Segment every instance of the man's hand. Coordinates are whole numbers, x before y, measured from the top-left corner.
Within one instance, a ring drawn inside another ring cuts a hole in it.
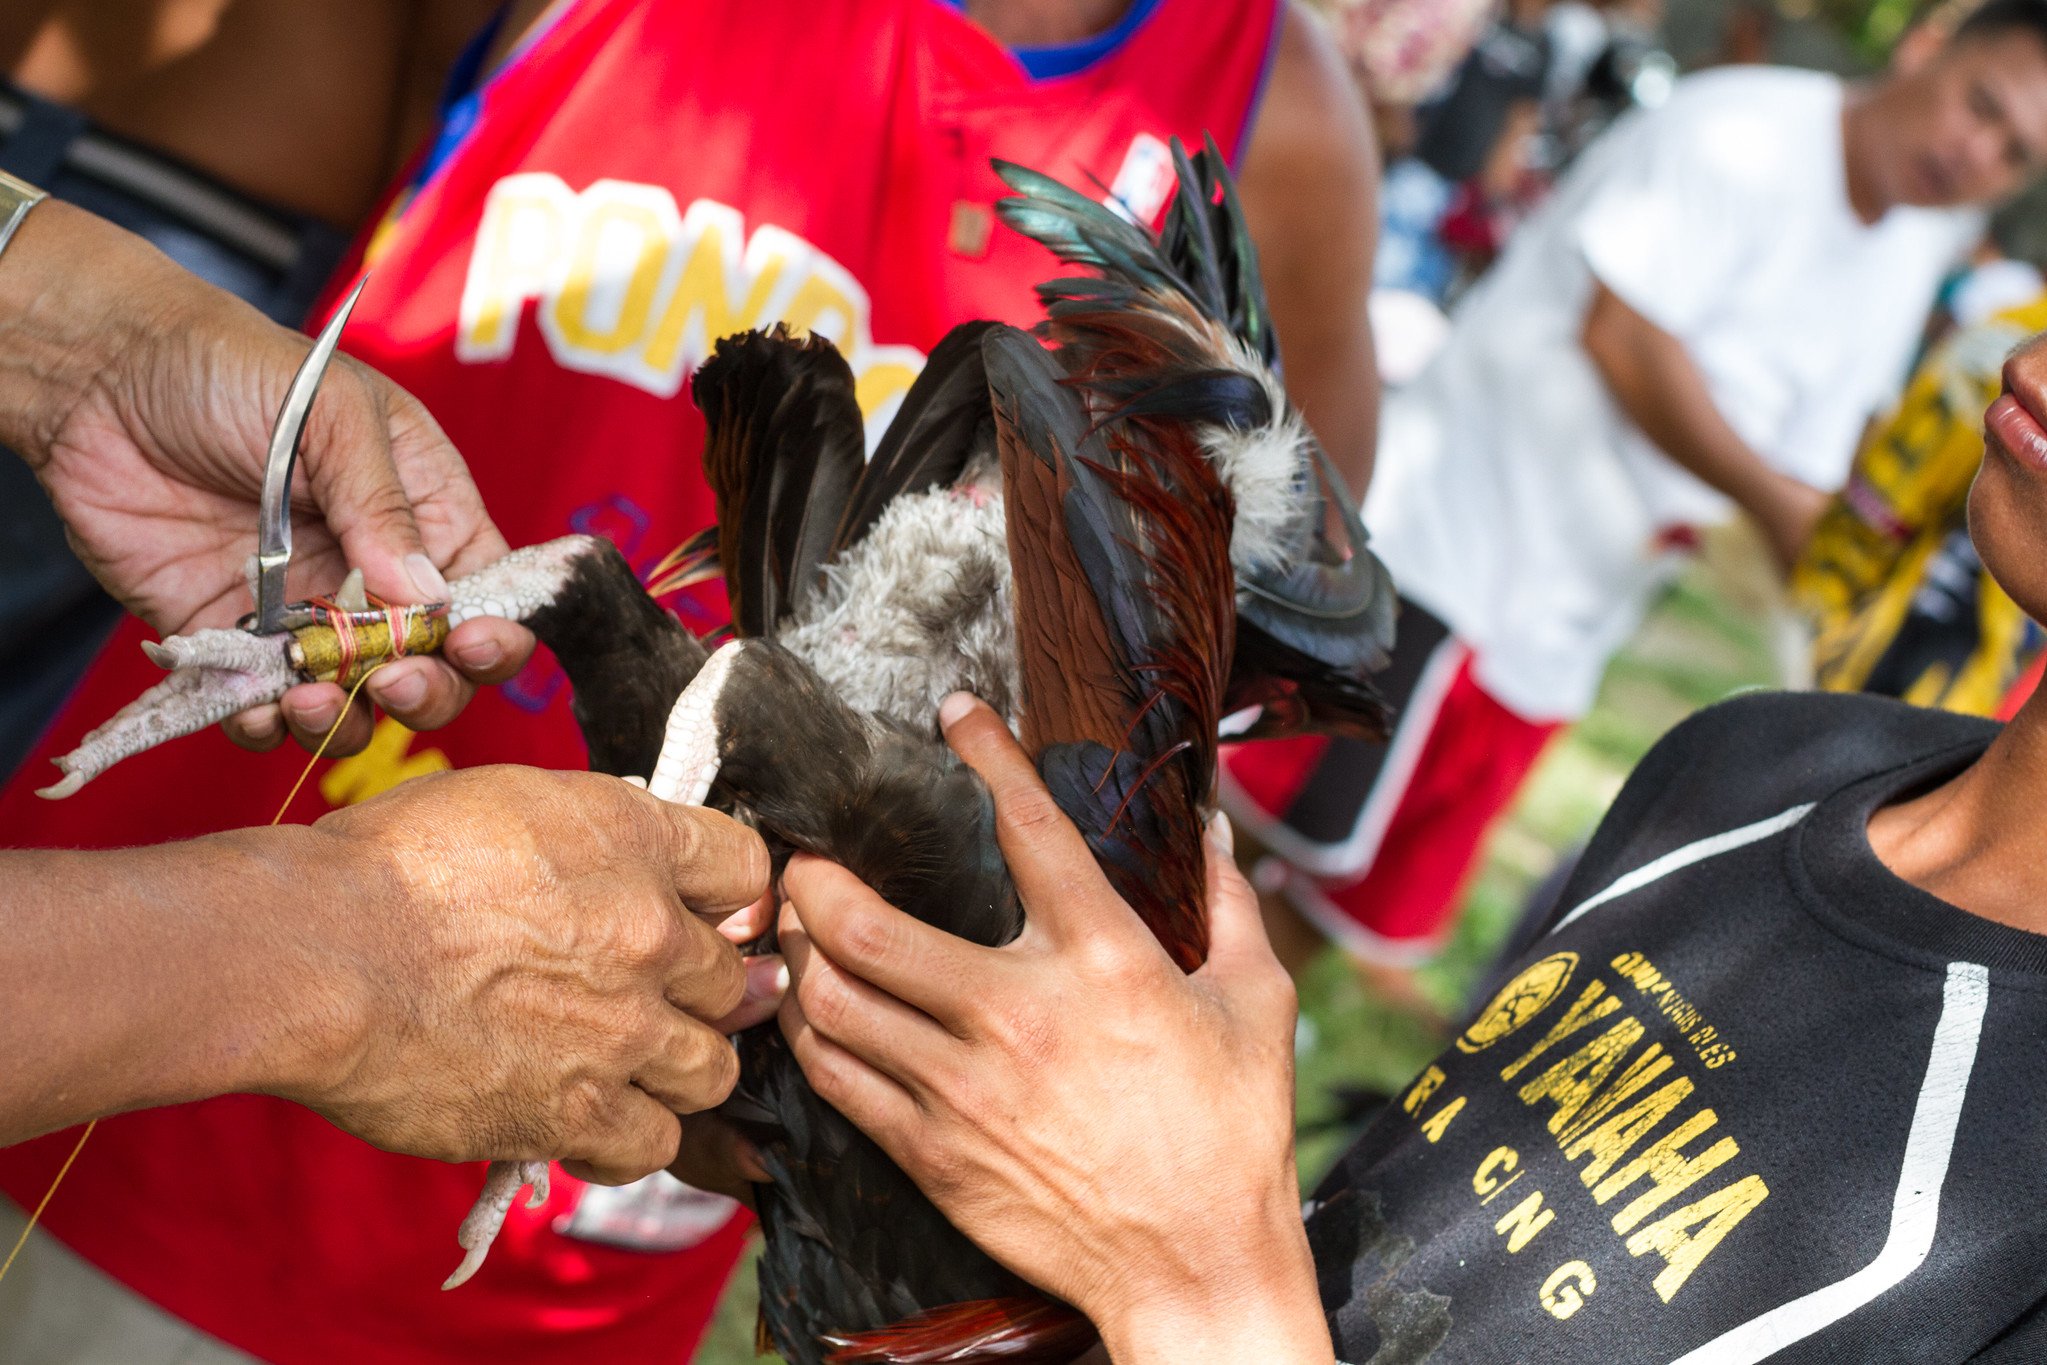
[[[1827,493],[1788,475],[1777,475],[1773,481],[1750,498],[1747,508],[1766,538],[1780,572],[1789,575],[1797,564],[1832,499]]]
[[[958,696],[941,712],[949,742],[993,789],[999,840],[1028,913],[1025,933],[1005,949],[981,949],[893,909],[840,867],[800,856],[788,866],[781,940],[797,984],[782,1006],[782,1026],[813,1086],[888,1151],[956,1224],[1005,1265],[1089,1314],[1118,1360],[1328,1361],[1330,1349],[1301,1222],[1292,1147],[1294,988],[1265,942],[1255,898],[1223,848],[1210,847],[1211,955],[1200,971],[1184,976],[1110,886],[998,717]]]
[[[0,436],[36,469],[85,564],[122,603],[164,634],[231,625],[250,607],[247,565],[257,543],[257,507],[271,426],[309,342],[179,268],[143,241],[67,204],[48,200],[32,210],[0,261]],[[363,569],[368,589],[398,603],[446,600],[444,574],[472,571],[507,551],[458,454],[418,402],[372,370],[340,356],[329,369],[307,421],[296,473],[293,596],[332,592],[351,566]],[[502,681],[522,666],[534,646],[530,632],[507,621],[478,619],[455,630],[439,659],[404,659],[382,667],[365,687],[369,697],[411,728],[433,728],[455,717],[479,683]],[[333,684],[309,684],[229,722],[229,733],[250,747],[269,748],[291,731],[314,744],[340,712],[344,694]],[[366,709],[353,713],[329,752],[351,753],[367,742],[372,726]]]
[[[574,1175],[610,1184],[636,1179],[675,1160],[680,1134],[677,1116],[721,1103],[738,1077],[736,1055],[723,1033],[767,1017],[777,964],[763,958],[752,974],[715,924],[758,903],[768,887],[769,858],[758,836],[722,814],[663,802],[611,776],[502,767],[426,777],[318,821],[311,830],[332,845],[321,861],[359,874],[335,889],[355,972],[338,974],[356,997],[338,1009],[355,1040],[318,1073],[274,1087],[382,1147],[450,1160],[559,1158]]]

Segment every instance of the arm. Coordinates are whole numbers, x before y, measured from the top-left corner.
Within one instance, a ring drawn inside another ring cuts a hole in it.
[[[1513,194],[1520,184],[1528,162],[1528,143],[1540,131],[1541,103],[1536,99],[1517,100],[1511,105],[1499,137],[1491,149],[1479,173],[1479,180],[1485,196],[1492,201],[1504,200]]]
[[[1731,427],[1715,405],[1702,375],[1681,342],[1642,316],[1595,278],[1593,298],[1582,331],[1581,342],[1617,404],[1645,435],[1681,466],[1734,501],[1758,521],[1786,572],[1796,560],[1828,500],[1827,494],[1771,468]]]
[[[1246,217],[1258,254],[1282,349],[1287,389],[1356,496],[1361,499],[1370,479],[1376,436],[1379,383],[1368,312],[1377,224],[1378,155],[1371,126],[1348,71],[1318,22],[1295,3],[1286,8],[1268,88],[1256,113],[1239,180]]]
[[[1002,950],[971,945],[901,914],[837,866],[799,856],[787,869],[782,942],[798,984],[783,1004],[782,1027],[814,1088],[876,1139],[949,1217],[1000,1262],[1087,1313],[1118,1362],[1328,1362],[1333,1358],[1301,1219],[1292,1148],[1292,985],[1264,940],[1255,898],[1219,844],[1210,851],[1212,953],[1200,971],[1183,976],[1113,890],[999,718],[955,695],[941,712],[948,739],[994,791],[999,841],[1029,915],[1024,935]]]
[[[0,943],[0,1146],[104,1114],[240,1091],[285,1096],[386,1149],[447,1160],[564,1158],[578,1175],[614,1182],[635,1179],[674,1159],[680,1134],[676,1115],[718,1104],[736,1079],[736,1056],[719,1034],[771,1012],[775,962],[750,971],[709,922],[755,902],[767,887],[767,852],[756,836],[720,814],[666,804],[614,778],[497,767],[419,779],[311,825],[245,830],[173,845],[108,852],[0,853],[7,892]]]
[[[270,427],[308,341],[179,268],[142,240],[68,204],[47,200],[33,208],[0,259],[0,438],[34,467],[86,565],[122,603],[165,634],[232,625],[250,603],[245,566],[257,543],[257,505]],[[370,369],[341,357],[327,374],[304,433],[294,501],[320,516],[296,528],[293,592],[332,592],[352,565],[363,568],[369,589],[401,604],[446,598],[443,573],[477,569],[507,551],[460,457],[418,402]],[[493,619],[468,622],[452,633],[440,657],[401,660],[381,668],[365,689],[371,699],[413,730],[444,725],[462,709],[477,683],[502,681],[522,667],[534,644],[524,627]],[[251,747],[270,748],[291,731],[311,747],[340,712],[344,694],[333,684],[308,684],[229,723],[230,734]],[[367,743],[372,727],[367,707],[354,710],[329,752],[349,754]]]

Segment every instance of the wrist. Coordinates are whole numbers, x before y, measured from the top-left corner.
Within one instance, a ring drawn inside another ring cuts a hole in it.
[[[28,212],[0,257],[0,441],[18,450],[34,467],[42,465],[64,420],[115,358],[131,344],[137,315],[145,315],[136,301],[150,293],[152,276],[178,269],[146,242],[88,212],[54,199],[45,199]]]
[[[229,1093],[266,1093],[312,1105],[343,1083],[361,1057],[369,1035],[370,995],[359,926],[372,922],[377,898],[363,858],[343,855],[336,840],[307,825],[241,830],[207,839],[235,867],[220,879],[236,889],[228,934],[236,954],[237,966],[221,970],[223,1016],[214,1032],[213,1049],[230,1070],[216,1079],[215,1089]]]
[[[1260,1211],[1246,1220],[1215,1220],[1219,1241],[1214,1247],[1194,1249],[1199,1262],[1180,1274],[1139,1273],[1104,1306],[1089,1310],[1115,1365],[1174,1365],[1192,1359],[1224,1365],[1328,1365],[1334,1358],[1297,1198],[1291,1186],[1266,1199]],[[1155,1273],[1162,1264],[1156,1260],[1142,1270]]]

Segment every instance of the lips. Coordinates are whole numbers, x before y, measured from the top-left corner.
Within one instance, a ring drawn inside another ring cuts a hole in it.
[[[2047,471],[2047,429],[2012,393],[2005,393],[1992,404],[1985,416],[1986,434],[2011,455],[2038,470]]]

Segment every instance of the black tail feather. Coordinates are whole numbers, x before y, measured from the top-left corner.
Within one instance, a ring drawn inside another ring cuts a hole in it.
[[[953,483],[977,453],[993,454],[993,439],[981,342],[993,322],[978,321],[952,328],[931,352],[854,489],[831,542],[835,554],[860,541],[890,502],[898,497]]]
[[[692,380],[692,393],[707,422],[703,466],[717,500],[720,556],[739,634],[754,637],[768,636],[815,584],[864,463],[864,434],[851,371],[831,341],[817,335],[798,339],[779,326],[769,332],[751,332],[723,338]]]

